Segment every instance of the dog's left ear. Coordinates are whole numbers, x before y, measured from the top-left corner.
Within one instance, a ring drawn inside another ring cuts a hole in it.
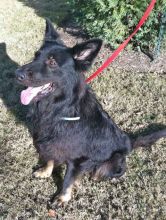
[[[78,44],[72,48],[72,54],[76,64],[76,68],[81,71],[84,71],[88,69],[91,65],[93,61],[97,55],[102,45],[102,40],[98,39],[93,39],[86,42]]]
[[[46,17],[46,22],[45,37],[45,41],[54,41],[61,44],[62,42],[60,39],[58,32],[56,31],[53,25],[49,19],[47,18]]]

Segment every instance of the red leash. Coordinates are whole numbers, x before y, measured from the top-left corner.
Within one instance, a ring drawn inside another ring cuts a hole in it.
[[[150,4],[146,10],[143,16],[136,27],[133,33],[118,47],[114,52],[103,64],[99,69],[88,78],[86,80],[87,84],[88,83],[94,79],[96,77],[106,68],[111,64],[114,59],[116,59],[119,54],[126,46],[131,39],[137,32],[142,25],[144,24],[145,20],[146,20],[153,9],[156,2],[156,0],[152,0]]]

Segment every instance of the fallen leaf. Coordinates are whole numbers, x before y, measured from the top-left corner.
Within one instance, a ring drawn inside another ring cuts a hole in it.
[[[55,210],[49,209],[48,212],[48,216],[51,217],[56,217],[57,214]]]

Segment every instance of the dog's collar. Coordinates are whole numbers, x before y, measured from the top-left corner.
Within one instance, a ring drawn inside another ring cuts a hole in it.
[[[76,121],[80,120],[80,117],[62,117],[59,119],[66,121]]]

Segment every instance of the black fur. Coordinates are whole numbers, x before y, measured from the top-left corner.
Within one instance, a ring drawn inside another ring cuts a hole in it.
[[[47,19],[46,24],[46,31],[44,43],[40,50],[36,53],[33,61],[19,68],[16,72],[16,76],[19,82],[26,86],[35,87],[50,83],[52,87],[50,91],[45,94],[39,94],[30,102],[30,116],[33,127],[32,133],[35,146],[41,158],[45,161],[54,160],[56,165],[66,163],[68,167],[64,183],[69,183],[74,176],[88,172],[94,176],[99,175],[101,178],[121,176],[125,171],[125,157],[132,149],[129,137],[115,124],[99,103],[90,87],[85,82],[84,76],[82,72],[89,68],[100,49],[102,44],[101,40],[95,39],[77,45],[72,48],[68,48],[63,44],[51,23]],[[81,119],[77,121],[66,121],[61,118],[66,117],[79,117]]]

